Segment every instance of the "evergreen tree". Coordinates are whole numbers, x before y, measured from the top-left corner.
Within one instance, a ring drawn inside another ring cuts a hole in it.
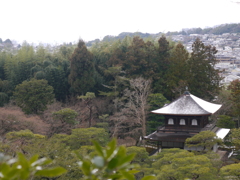
[[[53,89],[52,87],[48,85],[46,80],[39,80],[33,79],[29,81],[24,81],[23,83],[16,86],[14,94],[17,105],[27,114],[29,114],[33,113],[37,114],[47,109],[47,105],[52,103],[54,99]]]
[[[156,69],[155,74],[153,78],[153,89],[154,93],[158,93],[160,92],[164,94],[165,96],[165,92],[168,91],[166,87],[166,73],[169,67],[170,50],[173,48],[170,45],[169,40],[168,42],[165,36],[162,36],[158,41],[158,46],[157,48],[158,56],[156,59]]]
[[[176,45],[176,46],[171,54],[171,56],[169,59],[169,67],[166,74],[166,85],[167,83],[166,89],[169,90],[165,92],[166,97],[168,97],[168,99],[174,99],[183,93],[186,87],[189,74],[188,72],[187,61],[188,63],[189,54],[182,44],[180,43]],[[181,87],[184,83],[185,87]],[[181,85],[179,84],[180,82],[181,84]]]
[[[31,68],[31,73],[33,77],[39,80],[41,79],[45,79],[49,82],[47,83],[54,88],[54,92],[55,96],[58,101],[64,101],[69,93],[68,74],[69,76],[69,61],[61,55],[61,52],[58,52],[57,54],[45,56],[44,54],[40,55],[44,57],[40,60],[42,61],[37,63],[36,64],[35,66]],[[38,54],[38,59],[40,56],[38,52]]]
[[[127,75],[127,77],[137,78],[137,77],[141,76],[145,78],[150,78],[153,76],[155,67],[153,62],[154,58],[151,57],[154,56],[154,45],[150,42],[145,43],[140,37],[137,36],[133,38],[133,40],[131,46],[129,46],[126,54],[125,57],[123,65],[123,70],[125,70]],[[150,50],[152,51],[147,51]]]
[[[0,52],[0,79],[5,80],[6,78],[4,68],[4,66],[6,62],[7,57],[7,53],[3,52]]]
[[[157,93],[155,94],[149,94],[148,99],[149,108],[149,112],[153,110],[154,110],[158,109],[162,107],[166,104],[170,103],[169,102],[161,93]],[[151,113],[149,113],[147,121],[147,134],[154,133],[152,132],[156,131],[156,128],[164,124],[164,116],[162,115]]]
[[[237,123],[239,128],[240,124],[240,102],[239,104],[240,100],[240,80],[237,79],[237,80],[232,81],[228,87],[228,90],[230,90],[230,93],[231,95],[229,99],[230,99],[232,105],[231,108],[231,114],[235,117],[237,118],[238,123]]]
[[[84,94],[89,91],[94,87],[95,83],[94,74],[94,70],[93,57],[91,53],[88,50],[83,40],[79,40],[78,45],[78,46],[74,51],[70,59],[70,74],[68,78],[69,84],[70,82],[72,92],[75,94]]]
[[[216,56],[215,56],[217,52],[216,48],[211,46],[212,45],[205,46],[203,42],[202,42],[198,37],[194,43],[193,42],[191,56],[188,62],[189,68],[189,78],[188,82],[191,93],[199,97],[204,98],[210,99],[212,98],[219,92],[220,88],[220,81],[221,79],[219,75],[219,71],[214,69],[215,64],[217,63]]]
[[[46,80],[47,80],[49,85],[53,87],[54,89],[55,98],[60,101],[64,101],[65,100],[67,95],[68,95],[68,90],[69,86],[68,85],[66,73],[63,69],[62,66],[57,67],[52,65],[51,65],[46,68],[45,67]]]
[[[158,45],[159,61],[162,64],[159,64],[159,69],[163,71],[166,71],[168,67],[169,63],[170,51],[172,47],[170,47],[170,43],[169,42],[166,38],[167,37],[163,36],[158,40]]]

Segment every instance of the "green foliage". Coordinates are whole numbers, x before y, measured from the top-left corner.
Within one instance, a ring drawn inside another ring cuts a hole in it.
[[[149,40],[146,44],[140,37],[137,36],[133,38],[132,43],[128,48],[126,54],[123,64],[123,70],[126,71],[127,76],[132,78],[136,78],[140,76],[147,79],[151,78],[154,74],[154,70],[156,69],[156,65],[154,62],[156,54],[156,50],[154,44],[152,44]]]
[[[127,154],[135,154],[134,159],[133,158],[132,163],[135,163],[141,165],[141,167],[147,162],[148,162],[149,155],[148,152],[147,152],[145,147],[141,147],[134,146],[130,147],[127,147],[126,150]]]
[[[20,180],[18,179],[24,180],[33,179],[35,175],[36,176],[47,177],[55,177],[60,175],[66,172],[65,168],[60,167],[48,168],[43,167],[49,165],[52,161],[46,158],[41,158],[39,159],[38,155],[33,156],[30,160],[27,160],[25,156],[23,154],[19,153],[17,158],[12,158],[5,156],[2,154],[0,154],[0,179],[3,180]]]
[[[68,171],[67,172],[56,179],[63,180],[69,179],[74,180],[78,180],[83,175],[79,169],[78,165],[77,164],[78,159],[77,157],[72,151],[69,146],[67,146],[64,142],[65,138],[69,136],[70,135],[56,134],[50,138],[38,139],[34,138],[28,141],[28,143],[23,146],[22,147],[23,151],[25,152],[27,156],[31,156],[35,154],[39,154],[39,157],[45,157],[50,159],[54,161],[49,166],[49,167],[60,166],[66,169]]]
[[[238,23],[234,23],[230,24],[223,24],[219,26],[214,28],[210,28],[211,31],[208,33],[216,34],[231,33],[240,33],[240,24]]]
[[[213,167],[219,170],[223,165],[224,163],[221,159],[218,153],[216,153],[212,151],[208,151],[207,153],[203,154],[205,156],[209,159]],[[194,152],[197,154],[198,156],[198,152]]]
[[[7,94],[3,92],[0,92],[0,107],[4,106],[4,104],[8,102],[9,98]]]
[[[132,147],[127,147],[126,150],[127,154],[135,154],[134,158],[131,162],[132,164],[136,164],[140,166],[141,167],[136,167],[136,168],[139,172],[135,174],[135,178],[138,179],[143,178],[144,175],[149,174],[148,171],[148,167],[150,162],[149,157],[149,153],[147,152],[145,147],[144,147],[130,146]]]
[[[90,127],[92,128],[84,128],[72,129],[72,134],[66,137],[64,141],[70,148],[74,150],[78,149],[82,146],[88,145],[92,145],[91,140],[89,139],[98,141],[102,146],[105,146],[107,143],[109,139],[109,134],[104,130],[106,129]]]
[[[6,80],[6,76],[5,73],[4,68],[7,58],[8,55],[9,57],[8,53],[4,52],[0,52],[0,79],[2,80]]]
[[[87,92],[85,96],[78,96],[78,100],[79,99],[89,100],[92,99],[96,97],[95,94],[96,93],[91,92]]]
[[[202,155],[194,155],[194,153],[186,151],[187,150],[173,149],[166,149],[158,155],[159,156],[155,158],[155,162],[151,165],[157,169],[154,171],[157,175],[157,179],[162,180],[170,180],[168,179],[174,180],[195,179],[207,180],[208,179],[216,179],[217,177],[217,169],[216,169],[212,166],[211,162],[206,156]]]
[[[109,132],[109,121],[108,123],[109,114],[104,114],[101,116],[99,116],[99,119],[103,122],[99,122],[95,124],[95,127],[100,128],[102,128],[106,130],[106,132]]]
[[[187,30],[187,33],[190,34],[210,34],[221,35],[225,33],[240,33],[240,24],[238,23],[233,23],[229,24],[223,24],[212,28],[210,27],[202,29],[203,28],[192,28]],[[175,34],[177,35],[181,34],[186,35],[186,32],[184,31],[180,32],[176,32]],[[172,34],[172,32],[167,33],[170,34]]]
[[[190,57],[188,61],[189,70],[188,71],[188,83],[191,93],[199,97],[212,99],[219,91],[221,86],[220,87],[220,82],[221,78],[219,75],[219,70],[214,69],[214,65],[217,63],[216,56],[215,56],[217,52],[216,48],[211,46],[212,45],[206,46],[203,43],[198,37],[193,44],[192,47],[192,52]]]
[[[104,70],[104,74],[107,79],[109,79],[108,82],[109,85],[107,85],[103,84],[104,87],[108,89],[108,91],[107,92],[99,91],[100,92],[99,95],[101,95],[109,97],[115,97],[119,96],[119,95],[126,85],[126,83],[128,80],[127,78],[123,76],[124,72],[123,74],[122,67],[120,66],[116,66],[112,67],[108,67],[108,68]]]
[[[218,114],[226,115],[231,116],[233,116],[232,111],[233,103],[231,99],[231,94],[230,90],[228,90],[224,88],[220,91],[220,92],[216,100],[216,103],[221,104],[222,104],[222,107],[218,110]]]
[[[64,55],[62,54],[61,50],[55,51],[55,52],[51,54],[49,53],[47,48],[43,48],[42,46],[39,46],[35,55],[36,60],[37,62],[34,67],[31,68],[31,76],[37,79],[45,79],[49,82],[47,83],[54,88],[54,92],[56,99],[60,101],[64,101],[69,93],[68,91],[69,87],[68,81],[69,69],[69,64],[68,56],[71,51],[65,50],[69,52]],[[63,46],[59,49],[63,48],[64,50],[65,46]]]
[[[221,175],[225,177],[225,179],[238,180],[240,179],[240,170],[239,172],[240,167],[240,163],[236,164],[232,164],[224,166],[220,169],[220,171]]]
[[[160,93],[156,93],[154,94],[150,94],[148,97],[148,103],[150,107],[149,110],[150,111],[158,109],[164,106],[164,105],[169,103],[169,101]],[[163,123],[164,117],[158,114],[155,114],[151,113],[148,115],[147,124],[147,132],[148,134],[154,132],[158,126],[165,124]]]
[[[16,152],[27,152],[24,150],[25,146],[31,145],[33,143],[31,142],[40,141],[44,141],[44,140],[46,137],[42,135],[38,134],[35,134],[31,132],[32,131],[25,129],[27,130],[23,130],[10,132],[6,134],[6,138],[9,143],[5,144],[8,146],[7,149],[4,150],[4,152],[15,156]],[[35,153],[31,155],[33,155],[38,153],[39,152],[35,152]]]
[[[154,94],[150,94],[148,97],[148,101],[150,105],[150,109],[152,110],[156,110],[155,109],[163,107],[164,105],[169,103],[169,101],[160,93],[156,93]]]
[[[93,61],[93,57],[91,53],[90,53],[82,40],[79,40],[78,45],[78,46],[74,51],[70,59],[70,72],[69,77],[68,79],[71,86],[72,92],[76,94],[84,94],[93,88],[95,84],[94,69]]]
[[[11,87],[12,89],[10,82],[7,80],[1,80],[0,78],[0,92],[6,93],[7,94],[11,94]]]
[[[158,68],[163,71],[161,72],[166,72],[166,71],[169,67],[170,50],[173,48],[170,44],[170,43],[164,35],[163,35],[159,38],[158,43],[158,47],[159,59],[158,59],[159,61]]]
[[[121,97],[125,88],[129,85],[125,79],[141,76],[148,79],[151,78],[153,82],[152,90],[156,93],[161,92],[168,100],[181,94],[186,85],[189,85],[191,92],[198,96],[199,92],[204,97],[207,92],[217,91],[212,82],[218,83],[217,75],[209,66],[213,62],[215,52],[213,48],[204,45],[205,49],[196,48],[196,42],[194,46],[195,51],[189,59],[187,52],[181,43],[173,47],[172,42],[163,36],[156,42],[152,39],[143,39],[138,36],[132,38],[126,37],[122,40],[117,40],[105,42],[98,42],[88,49],[82,40],[79,41],[76,49],[74,51],[74,46],[66,44],[54,49],[54,52],[49,52],[50,48],[39,45],[35,52],[34,47],[25,42],[19,50],[14,54],[0,52],[0,78],[4,81],[8,81],[9,86],[5,86],[5,90],[0,91],[7,94],[10,99],[15,86],[20,84],[24,81],[32,78],[41,79],[46,79],[49,85],[53,87],[56,100],[64,102],[70,91],[76,95],[80,95],[90,91],[93,92],[100,92],[101,95],[110,96]],[[201,93],[200,90],[195,93],[199,88],[198,85],[200,81],[200,88],[206,89],[206,93]],[[200,49],[203,54],[196,52]],[[208,62],[205,63],[200,59],[204,59]],[[195,76],[199,79],[194,81]],[[185,80],[188,74],[189,79]],[[208,81],[210,85],[207,87]],[[109,88],[106,91],[105,87]]]
[[[240,148],[240,129],[238,128],[234,129],[231,129],[230,138],[232,143],[235,147],[235,149],[239,150]]]
[[[35,134],[33,133],[29,130],[22,130],[20,131],[16,131],[7,133],[6,138],[9,140],[21,140],[19,139],[29,140],[35,138],[37,138],[42,139],[46,137],[44,136],[39,134]]]
[[[54,92],[56,99],[60,101],[64,101],[66,97],[68,94],[68,90],[69,86],[67,80],[68,73],[68,69],[64,70],[65,62],[66,61],[58,62],[60,60],[56,59],[58,60],[54,59],[56,60],[54,65],[50,65],[45,68],[45,73],[46,79],[48,82],[48,84],[54,88]]]
[[[201,131],[201,132],[197,134],[190,138],[187,138],[185,142],[185,144],[189,147],[201,147],[203,148],[202,151],[209,150],[207,151],[211,150],[211,149],[215,144],[223,142],[222,141],[222,140],[218,138],[214,132],[210,131]]]
[[[97,151],[96,153],[95,148],[96,147],[92,146],[86,145],[88,146],[82,146],[77,150],[75,150],[76,153],[81,155],[83,157],[95,155],[97,155]]]
[[[47,109],[47,105],[53,102],[54,98],[53,89],[51,86],[49,86],[46,80],[39,80],[33,79],[29,81],[24,81],[23,83],[18,85],[15,89],[14,95],[17,105],[27,114],[33,113],[37,114]]]
[[[232,114],[235,116],[240,116],[240,102],[239,104],[240,100],[240,82],[239,80],[235,80],[233,81],[232,81],[228,87],[228,91],[229,89],[231,93],[231,97],[230,100],[231,100],[233,105],[232,110]]]
[[[163,93],[164,96],[169,89],[165,87],[167,87],[166,82],[167,71],[169,67],[170,63],[169,64],[170,52],[172,48],[172,47],[169,42],[166,38],[165,36],[161,36],[159,40],[158,41],[157,51],[158,55],[156,59],[155,60],[156,69],[155,73],[153,77],[153,81],[154,87],[153,86],[154,93],[159,93],[159,92]]]
[[[166,83],[168,88],[168,91],[165,93],[167,98],[171,99],[175,99],[177,97],[178,97],[184,92],[187,85],[187,82],[189,75],[187,63],[189,58],[189,53],[181,43],[178,43],[172,51],[171,55],[169,59],[169,67],[167,71],[166,79]]]
[[[98,123],[95,123],[97,124],[93,127],[100,128],[106,129],[105,130],[107,133],[109,130],[109,123],[107,122],[102,122]]]
[[[53,118],[56,120],[60,120],[63,123],[71,124],[75,124],[76,122],[76,120],[75,120],[78,115],[78,113],[76,111],[69,108],[66,108],[62,109],[58,111],[51,113],[53,114]]]
[[[31,77],[31,69],[34,65],[34,62],[36,62],[36,60],[34,57],[34,48],[25,42],[23,44],[21,49],[19,49],[16,55],[12,55],[6,58],[6,60],[4,66],[4,71],[6,76],[6,80],[7,80],[12,83],[11,84],[13,88],[17,85],[21,83],[26,80],[29,80]]]
[[[99,120],[100,118],[103,122],[107,122],[109,117],[109,114],[104,114],[100,116],[99,115]]]
[[[217,124],[217,127],[223,128],[227,128],[231,129],[236,127],[235,122],[234,122],[232,117],[225,115],[219,115],[219,117],[216,126]]]
[[[136,165],[130,163],[133,159],[135,154],[131,154],[127,155],[126,152],[126,148],[123,146],[117,147],[116,142],[116,140],[111,140],[113,141],[109,142],[106,148],[102,148],[98,142],[94,141],[93,142],[94,146],[98,156],[83,158],[80,156],[78,157],[82,160],[78,163],[81,169],[84,174],[84,179],[91,180],[98,180],[119,179],[123,179],[134,180],[134,174],[138,172],[133,168],[136,168]],[[153,177],[145,177],[145,179],[153,179]]]

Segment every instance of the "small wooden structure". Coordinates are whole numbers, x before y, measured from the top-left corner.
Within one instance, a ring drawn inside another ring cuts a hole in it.
[[[193,136],[198,133],[202,131],[210,130],[216,133],[221,129],[216,127],[214,123],[209,123],[209,116],[216,112],[222,106],[219,104],[214,104],[201,99],[193,95],[186,91],[184,94],[174,101],[167,105],[159,109],[153,111],[151,112],[157,114],[164,115],[165,119],[165,125],[158,127],[156,131],[149,135],[143,137],[143,141],[144,140],[151,144],[155,144],[159,148],[176,148],[189,149],[184,144],[186,139]]]

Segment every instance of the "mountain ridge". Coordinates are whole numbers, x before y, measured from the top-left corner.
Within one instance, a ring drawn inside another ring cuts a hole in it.
[[[123,32],[116,36],[108,35],[105,36],[102,40],[98,39],[92,40],[87,42],[86,45],[89,46],[97,42],[104,41],[108,42],[120,39],[122,39],[127,36],[132,37],[136,36],[140,36],[142,38],[146,38],[150,37],[155,38],[160,36],[161,35],[171,36],[172,35],[181,35],[200,34],[211,34],[220,35],[226,33],[240,33],[240,23],[231,23],[229,24],[225,24],[217,25],[213,27],[201,28],[184,28],[180,31],[169,31],[166,33],[161,32],[157,33],[152,33],[132,32]]]

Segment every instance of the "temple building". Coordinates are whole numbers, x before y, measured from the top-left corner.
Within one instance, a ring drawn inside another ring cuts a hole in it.
[[[153,111],[151,112],[156,114],[163,115],[165,123],[163,126],[157,128],[157,130],[151,134],[143,137],[143,141],[144,140],[153,144],[157,145],[158,148],[180,148],[190,150],[199,150],[197,149],[193,149],[185,146],[185,139],[189,138],[202,131],[210,130],[214,132],[218,137],[223,139],[228,133],[229,129],[220,128],[216,127],[215,123],[211,123],[208,118],[222,107],[220,104],[214,104],[201,99],[193,95],[186,91],[184,94],[174,101],[167,105],[159,109]],[[215,152],[217,147],[213,147]]]

